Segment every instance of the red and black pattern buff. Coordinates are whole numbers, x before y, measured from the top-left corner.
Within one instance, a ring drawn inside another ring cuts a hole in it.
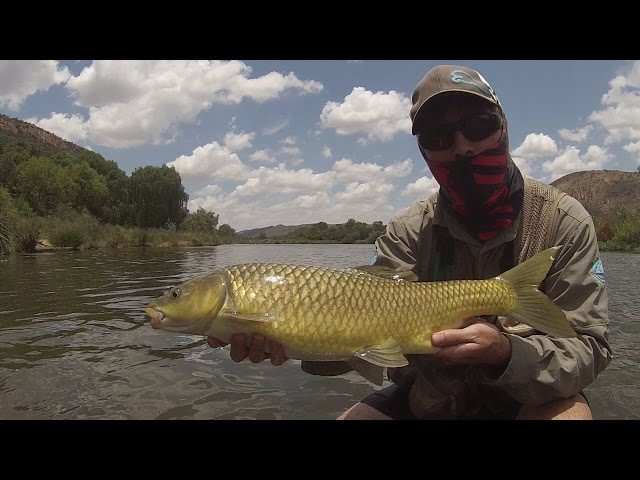
[[[472,157],[458,157],[452,162],[431,162],[422,148],[420,150],[436,180],[440,185],[440,197],[448,211],[469,229],[476,238],[483,242],[496,237],[500,231],[512,225],[522,206],[524,191],[523,177],[511,158],[508,149],[508,138],[506,126],[504,124],[502,134],[498,143],[487,150]]]

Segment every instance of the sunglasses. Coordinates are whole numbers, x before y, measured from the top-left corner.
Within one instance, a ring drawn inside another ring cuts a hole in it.
[[[454,144],[454,135],[455,131],[460,131],[465,138],[471,141],[478,141],[483,140],[491,135],[502,127],[502,115],[487,112],[471,115],[463,118],[456,122],[436,125],[428,125],[422,128],[417,134],[417,138],[418,142],[423,149],[433,151],[449,149]]]

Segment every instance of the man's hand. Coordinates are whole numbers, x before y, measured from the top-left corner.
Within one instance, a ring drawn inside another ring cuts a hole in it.
[[[479,318],[474,318],[472,324],[462,329],[452,329],[435,332],[432,336],[432,345],[441,348],[435,355],[450,364],[465,365],[479,364],[490,365],[502,368],[506,368],[511,356],[511,345],[509,339],[499,331],[496,326]]]
[[[270,357],[271,362],[274,366],[278,366],[288,359],[284,354],[284,350],[281,344],[267,339],[261,335],[254,334],[251,336],[250,345],[247,347],[245,334],[234,334],[231,339],[230,358],[236,362],[240,362],[248,357],[254,363],[258,363]],[[208,344],[213,348],[218,348],[228,345],[215,337],[208,337]],[[269,342],[270,353],[264,352],[265,342]]]

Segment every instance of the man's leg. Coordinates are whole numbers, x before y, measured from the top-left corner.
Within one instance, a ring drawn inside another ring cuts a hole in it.
[[[593,420],[591,410],[586,400],[582,395],[579,394],[570,398],[557,400],[535,407],[526,405],[521,408],[516,418],[518,420]]]

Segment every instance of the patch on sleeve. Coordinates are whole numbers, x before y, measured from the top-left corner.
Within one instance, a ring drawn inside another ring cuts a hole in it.
[[[601,285],[605,285],[606,284],[604,274],[604,270],[601,259],[598,259],[593,265],[590,271],[590,273]]]

